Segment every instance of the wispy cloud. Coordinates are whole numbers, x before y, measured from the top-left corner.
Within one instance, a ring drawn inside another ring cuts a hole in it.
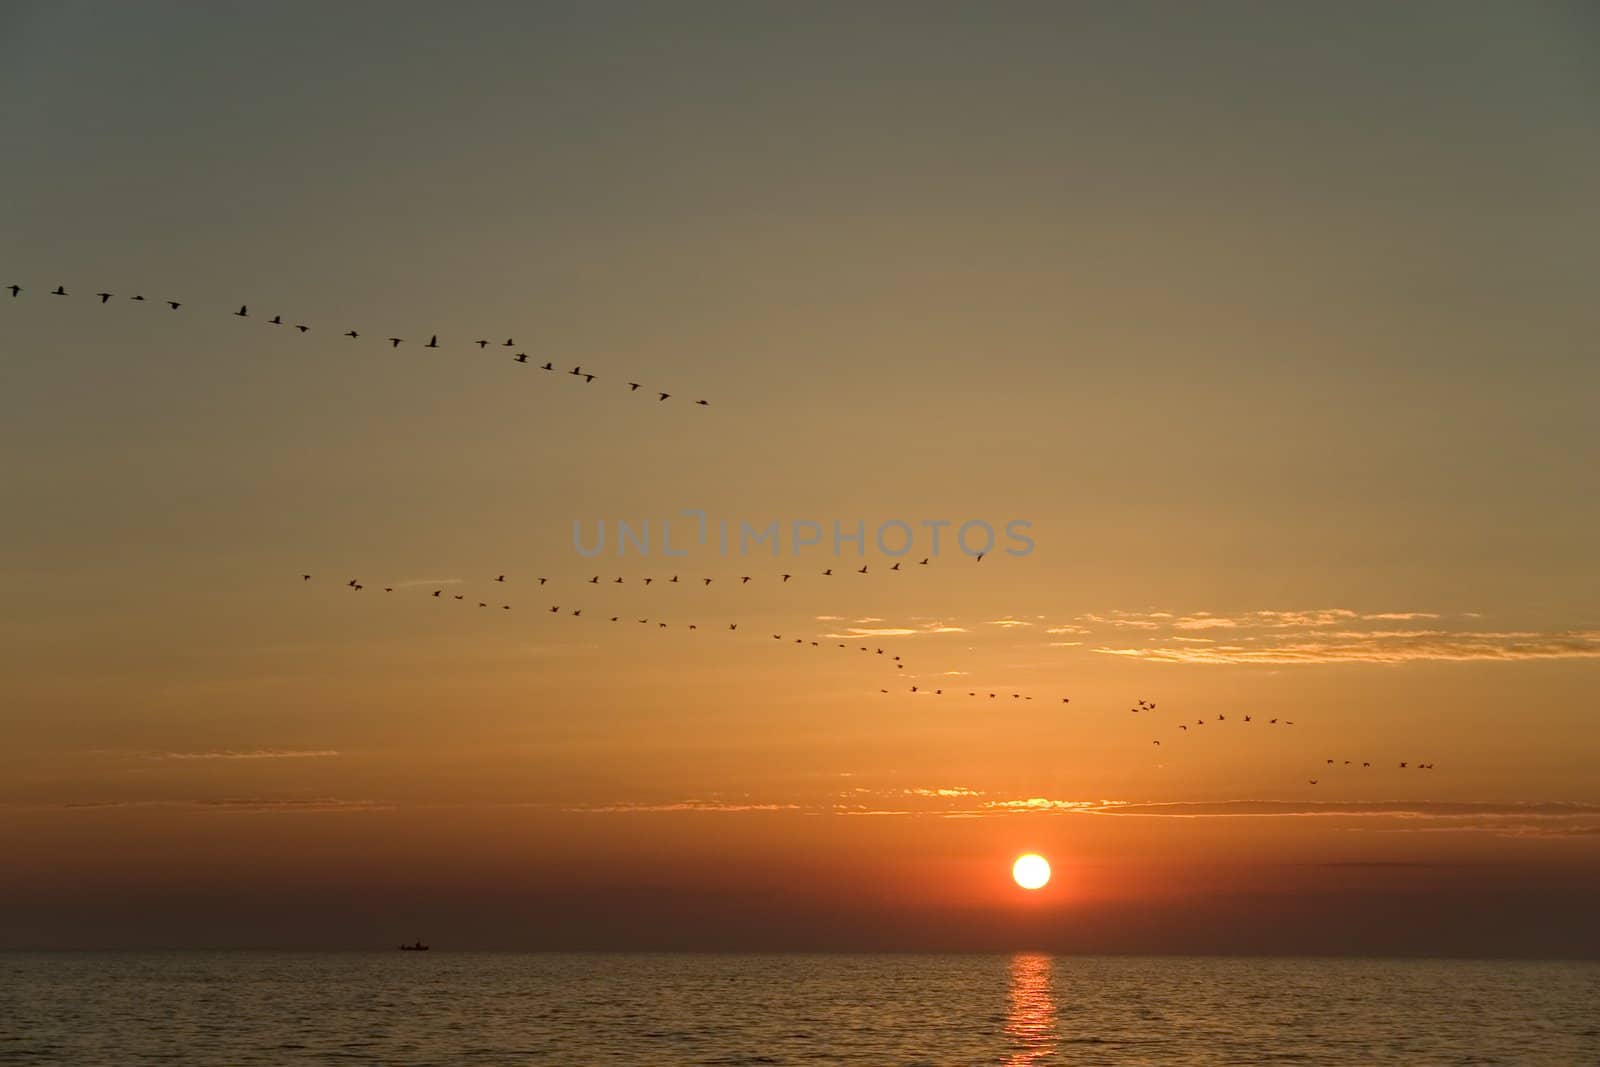
[[[179,752],[171,751],[159,753],[156,758],[168,760],[267,760],[332,758],[341,756],[340,751],[328,749],[308,750],[286,749],[252,749],[248,750],[216,750],[192,752]]]
[[[1447,632],[1430,630],[1408,631],[1344,632],[1323,637],[1259,644],[1213,644],[1202,647],[1162,646],[1143,648],[1094,648],[1096,653],[1159,662],[1190,664],[1271,664],[1276,665],[1362,663],[1393,664],[1428,661],[1458,662],[1481,661],[1503,662],[1600,658],[1600,631],[1534,632]]]
[[[1006,618],[1002,619],[985,621],[985,625],[995,626],[1007,629],[1032,626],[1033,622],[1012,618]]]

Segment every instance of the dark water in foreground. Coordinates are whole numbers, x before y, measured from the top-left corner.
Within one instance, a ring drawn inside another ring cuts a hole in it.
[[[1269,960],[1015,956],[512,955],[435,952],[364,954],[178,953],[0,955],[0,1063],[122,1065],[155,1062],[231,1065],[288,1063],[654,1065],[701,1064],[1097,1064],[1600,1065],[1600,963],[1355,960]]]

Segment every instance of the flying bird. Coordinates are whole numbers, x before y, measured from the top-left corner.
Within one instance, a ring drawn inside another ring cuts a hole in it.
[[[359,337],[358,332],[353,329],[345,332],[344,336],[349,337],[353,339]]]
[[[178,310],[181,306],[181,302],[169,300],[167,302],[171,310]],[[141,297],[137,297],[134,299],[144,299]]]
[[[438,598],[442,595],[442,590],[437,590],[432,593],[432,597]]]
[[[708,587],[712,582],[712,578],[706,577],[708,578],[703,578],[704,585]]]
[[[269,324],[283,324],[281,319],[281,315],[275,315],[272,319],[268,320]]]
[[[68,295],[63,286],[58,285],[56,289],[52,291],[52,295]]]
[[[303,574],[302,577],[304,581],[309,581],[312,576],[308,574]]]
[[[640,384],[633,382],[626,383],[630,386],[630,391],[636,391],[640,388]]]
[[[548,579],[545,577],[541,577],[538,579],[540,586],[546,583]]]
[[[751,576],[741,576],[741,584],[746,584],[751,580]],[[787,580],[788,576],[786,574],[785,579]]]
[[[113,294],[106,292],[95,294],[101,298],[102,305],[103,304],[107,303]]]
[[[240,317],[248,317],[247,305],[242,305],[238,311],[234,313],[235,316]]]
[[[7,287],[15,299],[22,290],[22,286],[15,284],[13,284]]]
[[[527,355],[524,353],[520,353],[513,357],[515,361],[521,363],[527,363],[528,359]]]
[[[899,562],[897,562],[889,568],[892,571],[900,571],[900,566]]]
[[[701,399],[696,401],[696,404],[700,406],[708,406],[708,401]]]
[[[502,347],[514,347],[514,341],[512,338],[508,338],[502,343]]]
[[[403,339],[392,337],[388,339],[391,343],[393,348],[398,348],[399,344],[402,343]]]
[[[545,364],[540,368],[549,371],[553,371],[553,365],[550,361]]]
[[[975,558],[975,562],[981,562],[987,553],[979,552]]]
[[[431,335],[430,340],[424,347],[431,348],[438,348],[439,346],[437,342],[437,335]]]
[[[502,582],[506,581],[504,573],[496,577],[495,581]]]
[[[868,573],[868,565],[863,565],[863,567],[859,569],[857,573],[862,574]]]
[[[658,395],[661,402],[669,398],[671,394],[664,392],[660,392]]]
[[[475,342],[481,349],[486,347],[490,343],[485,339],[480,339]]]

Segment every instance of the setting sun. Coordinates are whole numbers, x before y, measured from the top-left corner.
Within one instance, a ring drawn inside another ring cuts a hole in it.
[[[1016,860],[1013,867],[1013,877],[1017,884],[1024,889],[1033,890],[1041,888],[1049,882],[1051,875],[1050,865],[1042,856],[1035,854],[1026,854]]]

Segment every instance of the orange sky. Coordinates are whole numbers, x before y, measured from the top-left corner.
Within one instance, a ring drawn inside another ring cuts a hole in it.
[[[1596,953],[1600,929],[1579,903],[1600,888],[1595,686],[1600,637],[1593,359],[1596,129],[1592,18],[1574,9],[1372,12],[1117,11],[819,8],[805,16],[718,6],[620,17],[538,8],[442,28],[414,12],[375,25],[353,12],[30,12],[0,49],[8,142],[25,148],[5,175],[0,306],[0,571],[0,946],[383,945],[412,936],[460,946]],[[850,554],[581,558],[571,524],[672,519],[676,545],[691,507],[731,522],[1031,521],[1032,555],[943,553],[927,567]],[[1057,878],[1032,897],[1009,883],[1011,859],[1029,849],[1050,857]],[[594,384],[536,368],[592,367]]]

